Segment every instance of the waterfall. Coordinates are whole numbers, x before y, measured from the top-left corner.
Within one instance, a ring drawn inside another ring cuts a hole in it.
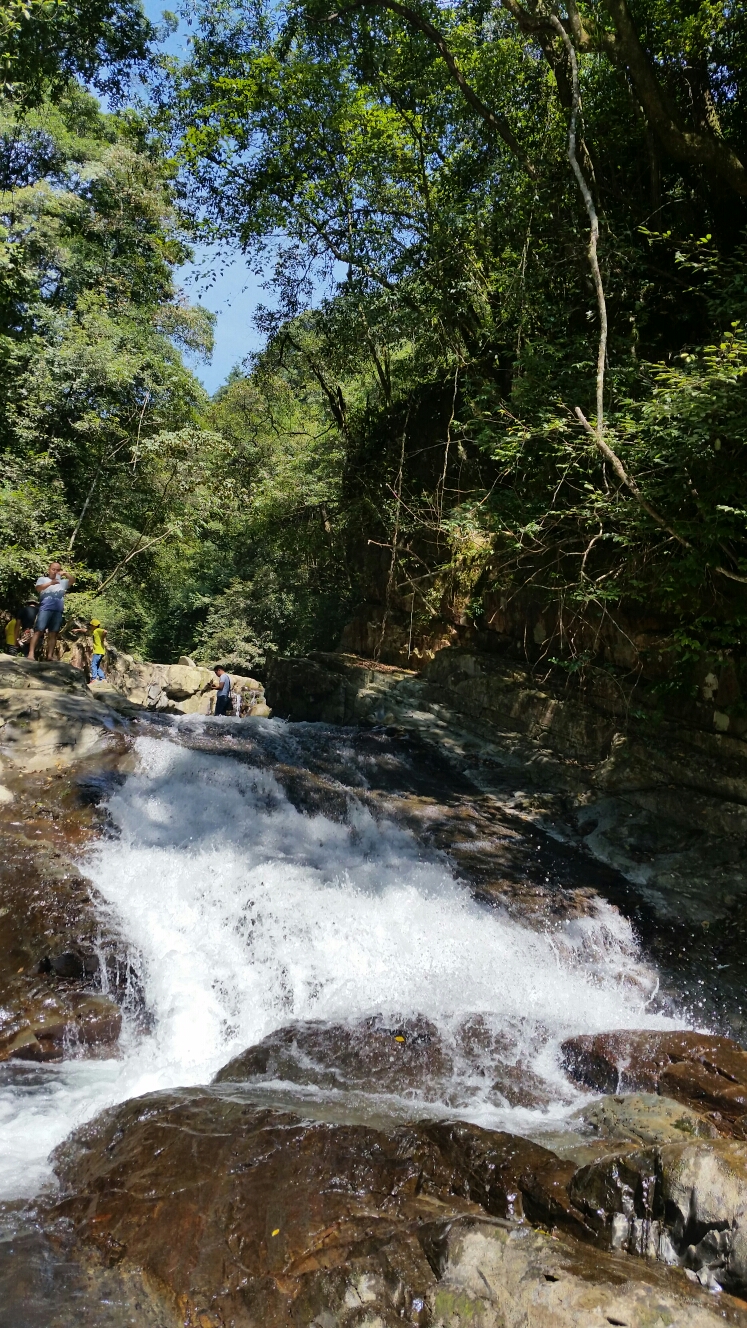
[[[133,1017],[125,1020],[120,1059],[70,1061],[61,1065],[0,1067],[0,1196],[34,1193],[49,1175],[47,1154],[71,1129],[107,1105],[154,1089],[207,1082],[230,1057],[293,1019],[349,1020],[376,1013],[425,1016],[448,1036],[475,1014],[510,1042],[514,1056],[547,1082],[561,1115],[573,1094],[559,1069],[558,1046],[567,1035],[619,1027],[670,1026],[648,1008],[653,983],[625,919],[602,903],[595,913],[551,934],[535,931],[475,901],[439,854],[426,852],[414,836],[392,821],[377,821],[351,792],[346,820],[302,813],[290,803],[267,758],[280,741],[292,740],[294,726],[252,720],[253,733],[266,736],[262,762],[197,749],[178,736],[210,722],[194,719],[162,736],[137,740],[137,767],[108,801],[112,831],[94,845],[81,867],[96,884],[115,923],[128,940],[150,1015],[150,1030],[144,1033]],[[495,1106],[477,1084],[464,1115],[483,1124],[525,1130],[534,1111]],[[225,733],[246,728],[248,721],[230,721]]]

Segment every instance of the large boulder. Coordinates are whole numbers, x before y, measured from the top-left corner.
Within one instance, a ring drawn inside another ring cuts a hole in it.
[[[119,715],[91,693],[81,672],[69,665],[50,661],[29,661],[21,657],[1,657],[0,662],[0,753],[10,764],[11,770],[38,771],[69,764],[98,750],[104,750],[106,736],[122,727]]]
[[[475,1018],[458,1027],[449,1041],[425,1017],[399,1017],[376,1015],[357,1022],[341,1023],[302,1021],[282,1027],[226,1064],[215,1077],[214,1083],[284,1081],[323,1088],[387,1095],[423,1102],[448,1100],[453,1106],[466,1106],[479,1091],[499,1106],[548,1107],[550,1100],[549,1086],[528,1067],[511,1059],[511,1047]]]
[[[582,1231],[583,1217],[568,1199],[567,1169],[549,1152],[523,1140],[459,1123],[431,1123],[386,1133],[366,1126],[303,1120],[289,1113],[260,1109],[226,1082],[209,1089],[185,1089],[147,1095],[107,1112],[77,1132],[55,1154],[62,1190],[50,1217],[68,1219],[78,1239],[121,1268],[142,1269],[148,1284],[160,1287],[175,1305],[174,1323],[217,1328],[393,1328],[403,1322],[445,1328],[604,1328],[608,1322],[638,1328],[677,1324],[678,1328],[715,1328],[724,1321],[747,1328],[747,1312],[725,1295],[715,1302],[681,1272],[609,1254],[550,1232],[558,1225]],[[536,1232],[521,1219],[527,1212],[545,1229]]]
[[[574,1079],[595,1090],[608,1093],[631,1091],[656,1092],[685,1103],[708,1116],[720,1133],[747,1138],[747,1052],[727,1038],[688,1031],[621,1030],[608,1033],[580,1036],[567,1040],[562,1047],[564,1066]]]
[[[257,1328],[361,1323],[363,1310],[383,1323],[416,1322],[436,1279],[423,1246],[428,1236],[467,1214],[480,1214],[479,1206],[450,1193],[450,1171],[439,1164],[435,1147],[416,1133],[392,1137],[366,1127],[304,1122],[288,1114],[258,1109],[245,1099],[214,1090],[196,1089],[149,1095],[109,1112],[79,1132],[58,1153],[56,1166],[66,1193],[56,1211],[74,1222],[78,1236],[92,1243],[109,1258],[129,1260],[169,1290],[178,1306],[179,1322]]]
[[[209,714],[213,712],[216,694],[215,687],[216,677],[212,669],[198,665],[190,657],[182,656],[177,664],[162,664],[136,661],[132,656],[112,648],[108,653],[106,694],[114,692],[126,702],[132,705],[175,715]],[[264,706],[264,689],[261,683],[250,677],[232,675],[232,691],[240,696],[242,714],[268,715],[272,713]]]

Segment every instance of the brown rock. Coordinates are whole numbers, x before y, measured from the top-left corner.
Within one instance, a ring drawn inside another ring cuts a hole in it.
[[[701,1105],[707,1110],[721,1113],[729,1119],[735,1119],[747,1113],[747,1074],[744,1082],[735,1082],[726,1076],[721,1069],[712,1069],[699,1061],[682,1061],[668,1066],[661,1074],[659,1084],[661,1091],[678,1100]],[[747,1067],[747,1055],[745,1061]]]
[[[423,1018],[386,1019],[376,1016],[355,1024],[332,1024],[319,1021],[300,1022],[281,1028],[228,1063],[214,1078],[215,1083],[281,1079],[303,1084],[381,1093],[402,1093],[410,1089],[428,1093],[428,1085],[437,1093],[439,1084],[453,1074],[453,1061],[443,1044],[436,1026]]]
[[[122,1017],[120,1008],[106,996],[76,992],[65,995],[64,1001],[58,1002],[51,998],[44,1000],[36,1010],[25,1009],[26,1019],[17,1020],[0,1034],[0,1059],[18,1059],[40,1061],[62,1060],[66,1052],[74,1052],[98,1045],[110,1045],[116,1042],[121,1031]],[[12,1031],[19,1024],[18,1032]]]
[[[56,1210],[74,1221],[78,1235],[116,1262],[124,1258],[157,1278],[176,1298],[183,1323],[233,1324],[237,1328],[308,1327],[320,1313],[348,1308],[350,1324],[361,1322],[351,1312],[362,1307],[387,1324],[411,1317],[414,1301],[422,1303],[436,1279],[423,1250],[433,1231],[466,1214],[479,1214],[478,1205],[450,1193],[451,1172],[430,1140],[414,1129],[391,1137],[366,1127],[304,1122],[291,1115],[261,1109],[220,1090],[198,1089],[148,1095],[106,1113],[72,1137],[57,1153],[57,1170],[68,1193]]]
[[[609,1033],[581,1036],[567,1040],[562,1047],[564,1066],[572,1078],[596,1090],[609,1093],[640,1091],[657,1092],[711,1113],[711,1119],[722,1132],[742,1134],[743,1125],[739,1119],[747,1114],[747,1053],[728,1038],[687,1031],[662,1032],[621,1030]]]
[[[73,1136],[56,1154],[63,1195],[50,1216],[70,1219],[77,1236],[123,1270],[135,1267],[173,1299],[180,1324],[219,1328],[392,1328],[403,1322],[442,1328],[603,1327],[608,1322],[648,1328],[660,1323],[685,1328],[713,1328],[724,1321],[747,1328],[747,1314],[730,1297],[707,1297],[680,1272],[613,1255],[485,1213],[485,1209],[528,1213],[545,1227],[559,1223],[589,1237],[590,1227],[568,1196],[568,1167],[542,1147],[460,1123],[428,1123],[387,1134],[367,1127],[303,1121],[287,1113],[259,1109],[225,1084],[220,1087],[151,1094],[105,1113]],[[714,1204],[738,1219],[739,1185],[730,1184],[724,1142],[711,1146],[720,1171],[699,1164],[698,1145],[672,1149],[664,1165],[657,1150],[644,1151],[616,1179],[603,1169],[578,1192],[588,1212],[601,1200],[624,1215],[631,1193],[638,1207],[665,1199],[645,1185],[648,1173],[664,1174],[671,1211],[677,1215],[695,1185],[698,1221],[710,1222]]]
[[[480,1077],[485,1081],[485,1095],[500,1105],[540,1106],[549,1103],[548,1085],[524,1065],[512,1061],[512,1046],[494,1034],[480,1018],[473,1018],[457,1029],[452,1042],[445,1039],[434,1024],[423,1017],[386,1017],[379,1015],[354,1023],[297,1022],[275,1031],[260,1043],[240,1054],[218,1072],[214,1083],[280,1080],[319,1087],[403,1096],[424,1101],[448,1101],[454,1106],[467,1104],[473,1099]]]
[[[423,1131],[438,1147],[442,1155],[454,1169],[453,1189],[477,1202],[491,1214],[504,1219],[526,1219],[551,1227],[557,1226],[584,1239],[593,1239],[594,1232],[581,1211],[573,1206],[569,1196],[569,1186],[577,1169],[575,1163],[563,1161],[549,1150],[522,1137],[502,1132],[488,1131],[464,1122],[424,1124]]]
[[[92,884],[81,876],[74,861],[100,825],[100,817],[86,790],[87,765],[53,774],[29,773],[17,781],[15,802],[0,805],[0,913],[3,944],[0,948],[0,1059],[60,1060],[67,1054],[85,1055],[88,1048],[117,1041],[122,1017],[115,1001],[101,995],[101,954],[113,996],[121,999],[132,980],[125,944],[105,920],[99,897]],[[96,757],[94,769],[98,781],[120,755],[114,748],[105,759]]]

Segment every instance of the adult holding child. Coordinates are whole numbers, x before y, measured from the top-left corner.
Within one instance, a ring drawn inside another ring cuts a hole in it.
[[[47,574],[36,579],[35,587],[39,597],[39,607],[36,617],[28,658],[34,660],[37,647],[46,631],[46,659],[52,659],[64,613],[64,597],[74,583],[74,576],[63,570],[60,562],[51,562]]]

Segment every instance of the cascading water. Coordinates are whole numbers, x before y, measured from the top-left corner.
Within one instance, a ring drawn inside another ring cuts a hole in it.
[[[230,1057],[292,1020],[349,1020],[368,1015],[425,1016],[449,1038],[474,1015],[512,1047],[512,1056],[546,1081],[559,1114],[568,1109],[569,1089],[558,1064],[558,1044],[571,1033],[626,1027],[667,1026],[669,1021],[648,1010],[652,977],[639,959],[628,924],[607,907],[550,935],[532,930],[475,901],[441,856],[425,852],[415,837],[391,821],[377,821],[351,792],[345,821],[297,811],[267,762],[300,731],[312,742],[314,727],[252,721],[260,764],[229,755],[230,733],[245,729],[246,721],[228,721],[224,754],[199,750],[178,735],[200,735],[200,720],[161,736],[137,740],[138,766],[108,802],[114,833],[98,843],[83,865],[131,946],[152,1021],[148,1033],[126,1018],[120,1060],[69,1061],[56,1067],[16,1067],[0,1088],[0,1197],[33,1194],[48,1176],[47,1154],[70,1130],[105,1106],[154,1089],[207,1082]],[[459,1115],[525,1132],[538,1113],[497,1103],[467,1069]],[[447,1084],[442,1103],[429,1101],[429,1111],[454,1110]],[[345,734],[337,735],[338,762],[345,766]],[[350,785],[362,784],[360,767],[350,770]]]

